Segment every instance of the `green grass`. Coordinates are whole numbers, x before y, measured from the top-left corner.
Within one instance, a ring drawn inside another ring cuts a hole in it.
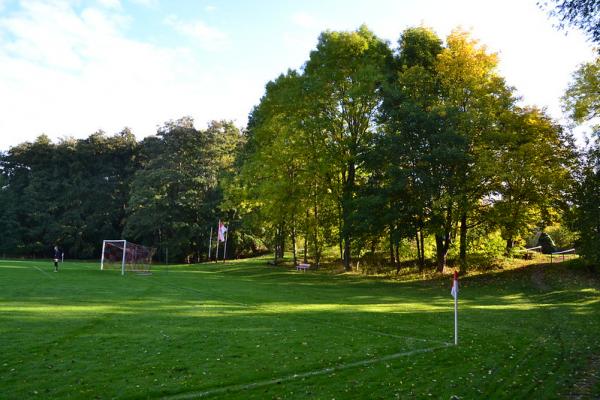
[[[257,259],[216,265],[154,267],[153,276],[121,275],[116,271],[99,271],[97,263],[66,262],[59,273],[53,273],[50,261],[0,261],[0,395],[1,399],[50,398],[96,399],[123,398],[352,399],[438,398],[553,399],[580,393],[591,398],[600,394],[600,387],[593,374],[600,358],[600,297],[598,278],[575,262],[531,267],[461,279],[459,326],[460,346],[447,345],[453,341],[453,308],[449,278],[406,282],[313,272],[304,273],[266,265],[265,260]]]

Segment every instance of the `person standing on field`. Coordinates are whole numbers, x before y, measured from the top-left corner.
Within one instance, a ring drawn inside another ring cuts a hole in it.
[[[54,272],[58,272],[58,264],[61,254],[60,256],[60,251],[58,247],[58,246],[55,245],[54,248]]]

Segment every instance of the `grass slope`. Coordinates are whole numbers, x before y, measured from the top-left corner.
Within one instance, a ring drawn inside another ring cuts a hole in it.
[[[56,274],[48,261],[0,261],[0,396],[4,399],[43,398],[65,399],[146,398],[316,399],[473,398],[516,399],[586,398],[600,395],[600,387],[594,375],[600,355],[600,295],[597,277],[575,263],[536,266],[462,279],[460,297],[460,345],[448,346],[453,340],[453,309],[449,279],[405,283],[343,275],[304,273],[267,266],[265,260],[257,259],[214,265],[157,267],[152,276],[121,275],[116,271],[99,271],[97,264],[68,262]]]

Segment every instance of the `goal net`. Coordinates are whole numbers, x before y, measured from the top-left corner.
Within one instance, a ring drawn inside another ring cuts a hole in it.
[[[143,274],[149,274],[152,258],[155,252],[155,248],[145,246],[124,240],[104,240],[102,245],[101,270],[108,269],[116,269],[120,270],[122,275],[127,271]]]

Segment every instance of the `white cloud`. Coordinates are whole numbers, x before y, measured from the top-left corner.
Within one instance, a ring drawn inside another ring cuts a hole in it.
[[[217,10],[217,7],[213,6],[214,5],[209,5],[205,7],[205,11],[209,12],[213,12]]]
[[[43,4],[30,3],[18,13],[0,19],[0,36],[5,38],[0,44],[0,106],[0,150],[6,150],[9,146],[33,139],[44,132],[54,139],[66,136],[85,137],[100,129],[112,134],[129,125],[137,135],[145,136],[156,132],[156,126],[168,120],[190,115],[200,122],[218,118],[238,118],[243,124],[245,115],[224,115],[224,110],[229,110],[227,95],[215,96],[223,82],[220,74],[203,64],[197,53],[184,48],[167,48],[126,38],[122,31],[127,19],[113,10],[88,8],[78,13],[64,3]]]
[[[177,32],[192,39],[197,44],[207,50],[221,50],[229,45],[228,36],[223,32],[215,28],[210,27],[202,21],[198,20],[194,22],[187,22],[181,21],[177,16],[171,15],[165,18],[164,22],[166,25],[171,27]]]

